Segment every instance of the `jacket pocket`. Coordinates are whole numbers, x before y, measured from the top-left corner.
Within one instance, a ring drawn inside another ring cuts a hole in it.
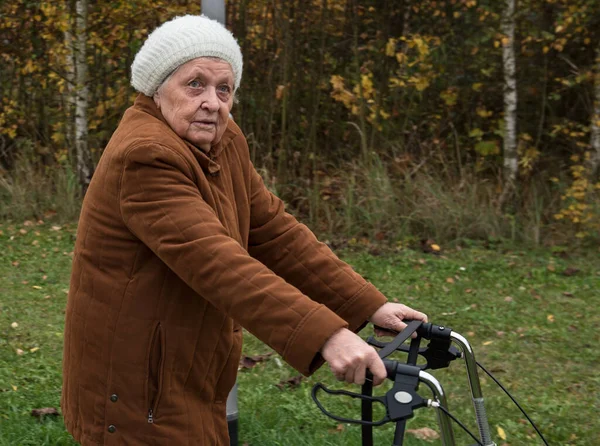
[[[157,410],[162,392],[163,387],[165,348],[165,336],[160,321],[154,325],[148,349],[147,358],[146,402],[148,423],[152,424],[157,416]]]
[[[229,393],[235,383],[241,354],[242,344],[242,331],[240,326],[238,330],[234,329],[232,332],[232,341],[227,361],[221,372],[216,385],[214,403],[218,404],[226,402]]]

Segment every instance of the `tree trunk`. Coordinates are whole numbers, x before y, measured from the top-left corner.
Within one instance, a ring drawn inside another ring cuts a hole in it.
[[[592,179],[596,178],[600,172],[600,44],[596,51],[595,69],[593,86],[594,88],[594,108],[591,120],[591,134],[590,143],[592,151],[590,160],[591,174]]]
[[[502,43],[504,82],[504,114],[505,126],[503,164],[504,187],[500,202],[502,207],[510,198],[514,197],[516,190],[516,182],[518,171],[517,128],[517,96],[516,73],[516,66],[514,46],[515,30],[515,0],[505,0],[505,7],[502,16],[502,32],[504,36]]]
[[[65,75],[66,85],[64,97],[65,107],[65,124],[66,144],[68,152],[68,159],[73,161],[74,157],[73,151],[75,147],[74,126],[74,110],[77,96],[75,86],[75,74],[74,55],[75,51],[72,30],[70,26],[64,32],[65,45],[67,50],[66,54],[65,67],[66,77]],[[71,165],[71,168],[75,168],[75,165]]]
[[[288,173],[288,161],[290,157],[288,153],[288,120],[290,101],[290,87],[291,83],[290,79],[291,75],[290,71],[292,47],[292,29],[295,10],[295,3],[292,1],[285,2],[286,8],[282,11],[283,35],[284,45],[283,50],[282,73],[282,83],[283,87],[280,124],[281,128],[280,145],[278,151],[277,175],[279,180],[284,183],[287,181]]]
[[[75,65],[75,89],[77,95],[75,105],[75,139],[77,158],[77,172],[83,195],[87,190],[92,176],[91,155],[88,145],[88,121],[87,112],[89,96],[89,91],[87,83],[88,74],[86,56],[88,0],[76,0],[75,42],[75,51],[74,55]]]

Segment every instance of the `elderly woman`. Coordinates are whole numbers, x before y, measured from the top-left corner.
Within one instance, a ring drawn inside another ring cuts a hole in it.
[[[278,352],[285,361],[307,376],[326,361],[338,379],[363,384],[367,367],[372,371],[376,385],[385,379],[384,366],[373,349],[354,333],[369,321],[394,331],[404,328],[403,319],[426,319],[425,315],[400,304],[387,303],[387,298],[340,260],[303,225],[285,211],[282,201],[269,192],[251,163],[245,137],[229,116],[242,75],[242,54],[233,36],[222,25],[203,16],[182,16],[162,25],[150,35],[132,64],[132,84],[140,93],[133,106],[127,110],[104,152],[84,200],[78,230],[66,316],[62,406],[67,429],[83,445],[228,445],[226,398],[235,381],[241,349],[243,327]]]

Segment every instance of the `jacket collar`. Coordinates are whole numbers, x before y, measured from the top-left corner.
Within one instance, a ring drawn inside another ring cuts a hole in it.
[[[220,169],[218,162],[218,158],[222,151],[230,144],[233,139],[239,135],[239,130],[235,124],[233,124],[230,118],[228,125],[219,143],[212,146],[206,151],[183,139],[176,135],[167,122],[151,97],[145,95],[140,92],[134,103],[134,108],[148,114],[162,122],[176,137],[185,143],[187,147],[191,150],[203,169],[208,171],[211,174],[216,174]]]

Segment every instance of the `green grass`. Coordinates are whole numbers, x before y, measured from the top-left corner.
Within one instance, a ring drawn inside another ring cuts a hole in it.
[[[501,246],[493,251],[474,245],[460,250],[449,250],[440,256],[405,250],[374,256],[358,251],[344,251],[341,256],[389,296],[428,313],[433,322],[450,326],[471,341],[478,359],[496,375],[525,407],[552,445],[599,445],[600,419],[596,414],[600,403],[600,354],[598,330],[600,323],[600,255],[598,251],[557,255],[548,250],[505,249]],[[32,408],[58,407],[60,397],[62,332],[75,225],[0,225],[0,445],[74,445],[59,417],[38,420],[30,415]],[[341,424],[322,416],[311,399],[310,391],[314,383],[321,381],[330,387],[359,391],[357,386],[342,386],[332,378],[326,366],[295,388],[279,389],[275,384],[298,374],[273,355],[267,360],[239,373],[240,443],[255,446],[282,445],[360,445],[360,428]],[[507,397],[487,378],[481,380],[491,426],[498,444],[521,445],[542,444]],[[475,431],[466,378],[462,365],[457,360],[448,370],[432,371],[448,392],[451,411]],[[408,423],[408,429],[437,428],[433,411],[422,409]],[[356,403],[326,399],[330,410],[345,416],[358,416]],[[247,335],[244,353],[250,355],[270,352],[269,348]],[[375,429],[377,445],[391,444],[393,426]],[[430,443],[407,434],[405,445],[439,444],[439,440]],[[456,428],[457,445],[473,444],[468,437]],[[505,442],[497,436],[498,426],[506,432]],[[575,275],[563,275],[568,267],[579,269]],[[424,386],[420,394],[429,396]]]

